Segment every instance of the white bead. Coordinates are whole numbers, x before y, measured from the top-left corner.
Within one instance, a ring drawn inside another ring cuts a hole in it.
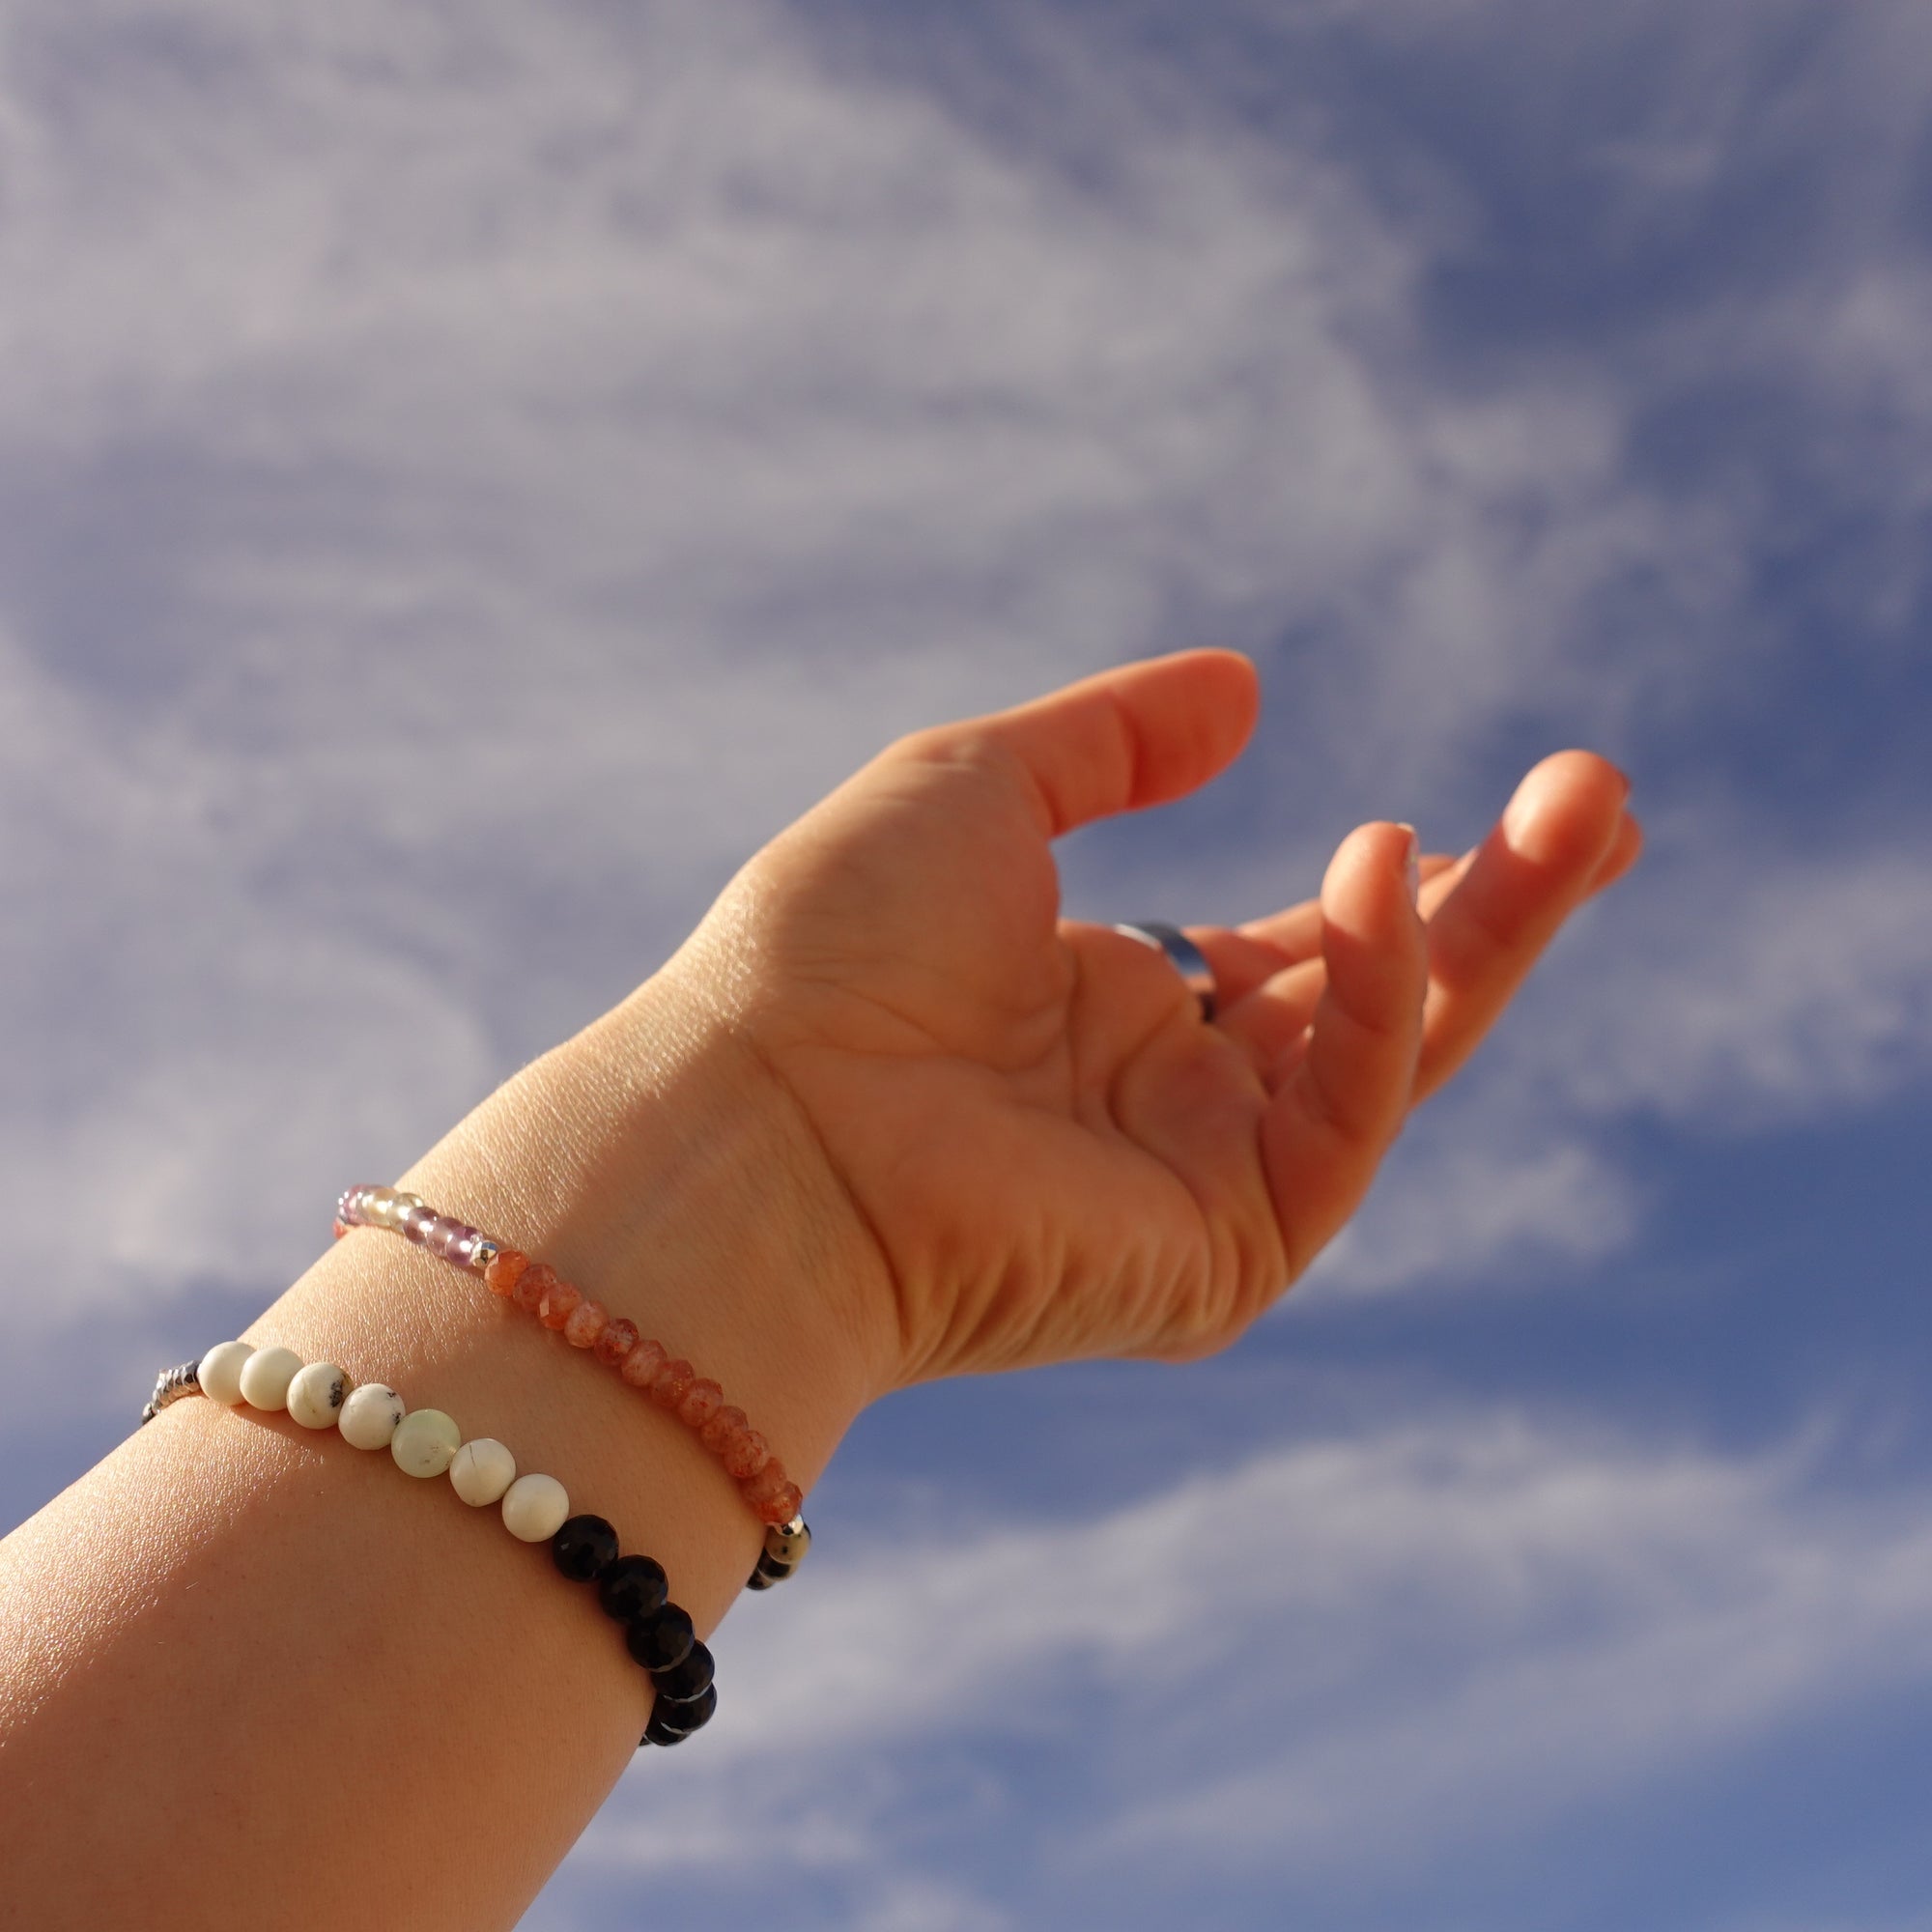
[[[325,1361],[303,1366],[290,1381],[287,1393],[287,1408],[292,1418],[303,1427],[315,1430],[327,1429],[336,1425],[347,1392],[347,1377],[338,1366]]]
[[[387,1447],[406,1413],[406,1405],[395,1391],[381,1383],[358,1384],[348,1396],[341,1409],[339,1425],[341,1435],[354,1446],[367,1451]]]
[[[504,1493],[501,1506],[503,1520],[512,1534],[526,1542],[537,1543],[552,1538],[570,1514],[568,1495],[560,1482],[545,1474],[533,1473],[519,1477]]]
[[[442,1411],[427,1408],[408,1412],[398,1426],[390,1441],[390,1451],[398,1466],[411,1475],[424,1478],[443,1474],[448,1468],[461,1443],[460,1431],[452,1418]]]
[[[280,1410],[285,1406],[290,1383],[303,1365],[300,1356],[290,1349],[277,1346],[255,1350],[242,1365],[239,1379],[240,1394],[252,1407],[267,1411]]]
[[[452,1486],[465,1503],[479,1507],[498,1501],[517,1476],[515,1458],[505,1445],[492,1438],[473,1438],[463,1443],[450,1464],[449,1473]]]
[[[252,1346],[239,1341],[229,1341],[214,1345],[200,1360],[197,1370],[198,1383],[205,1395],[222,1406],[236,1406],[242,1401],[241,1375],[242,1367],[255,1351]]]

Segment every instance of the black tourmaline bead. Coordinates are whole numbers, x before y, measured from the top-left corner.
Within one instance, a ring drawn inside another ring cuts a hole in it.
[[[699,1697],[712,1683],[715,1673],[714,1660],[705,1643],[695,1641],[684,1659],[676,1664],[651,1673],[654,1687],[660,1699],[684,1702]]]
[[[664,1568],[646,1555],[620,1556],[606,1566],[597,1578],[599,1601],[606,1613],[622,1624],[644,1618],[663,1606],[668,1599],[668,1579]]]
[[[654,1709],[644,1736],[651,1743],[661,1745],[674,1744],[701,1727],[710,1720],[717,1708],[716,1687],[710,1687],[696,1699],[688,1702],[670,1703],[660,1701]]]
[[[651,1615],[629,1624],[626,1633],[627,1647],[635,1660],[645,1668],[654,1672],[677,1665],[690,1652],[696,1640],[689,1614],[677,1605],[668,1604]]]
[[[558,1570],[574,1580],[590,1581],[617,1557],[619,1541],[615,1528],[606,1520],[590,1513],[570,1517],[550,1540],[554,1560]]]

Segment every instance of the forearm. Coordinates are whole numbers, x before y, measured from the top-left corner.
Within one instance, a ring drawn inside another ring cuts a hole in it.
[[[0,1545],[0,1866],[34,1925],[201,1926],[231,1906],[292,1928],[337,1923],[348,1901],[378,1901],[425,1927],[511,1924],[573,1843],[637,1748],[650,1689],[593,1596],[449,1489],[288,1419],[194,1400],[176,1403]],[[494,1094],[400,1180],[439,1207],[514,1240],[722,1382],[808,1489],[878,1380],[857,1276],[871,1265],[768,1079],[668,993],[650,988]],[[361,1230],[334,1246],[242,1334],[396,1386],[410,1406],[445,1408],[469,1436],[492,1435],[663,1564],[702,1634],[716,1624],[751,1571],[760,1530],[725,1474],[675,1420],[472,1278],[391,1236]],[[728,1658],[721,1671],[721,1722],[731,1718]]]

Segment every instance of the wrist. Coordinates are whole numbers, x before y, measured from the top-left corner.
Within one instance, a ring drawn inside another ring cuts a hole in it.
[[[821,1152],[808,1120],[754,1050],[663,975],[507,1082],[400,1179],[400,1183],[533,1256],[724,1386],[726,1401],[744,1409],[796,1482],[809,1491],[851,1420],[889,1383],[892,1350],[882,1259]]]

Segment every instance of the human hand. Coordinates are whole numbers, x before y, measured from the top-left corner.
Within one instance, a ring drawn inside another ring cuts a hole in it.
[[[1259,691],[1247,659],[1203,650],[1109,670],[1013,710],[913,733],[891,747],[753,859],[666,971],[744,1046],[801,1114],[861,1248],[877,1257],[873,1317],[889,1384],[1107,1353],[1184,1360],[1224,1347],[1287,1289],[1354,1211],[1407,1114],[1466,1059],[1571,910],[1634,864],[1642,843],[1617,770],[1588,752],[1558,753],[1530,771],[1488,839],[1463,859],[1422,858],[1419,902],[1409,895],[1413,834],[1372,822],[1342,840],[1316,898],[1236,927],[1188,928],[1216,970],[1221,1009],[1211,1025],[1163,956],[1111,927],[1062,919],[1050,840],[1082,823],[1185,796],[1233,761],[1253,727]]]

